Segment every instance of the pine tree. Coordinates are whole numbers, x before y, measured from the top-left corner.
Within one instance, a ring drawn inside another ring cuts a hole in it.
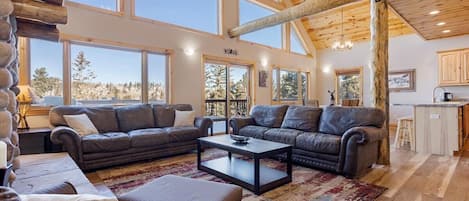
[[[37,68],[34,72],[33,79],[31,80],[31,84],[39,97],[43,97],[47,95],[54,89],[54,83],[53,78],[49,77],[49,73],[47,73],[47,71],[46,67],[40,67],[42,68]]]
[[[91,67],[91,62],[86,59],[83,51],[80,51],[75,59],[73,64],[72,65],[72,84],[73,88],[72,93],[73,93],[73,97],[79,99],[85,99],[88,97],[87,96],[84,91],[90,90],[86,88],[88,87],[90,83],[89,82],[93,81],[96,77],[95,73],[90,69]]]
[[[297,73],[289,72],[285,73],[287,74],[281,74],[280,83],[280,94],[281,98],[285,98],[290,99],[298,98],[298,78]]]

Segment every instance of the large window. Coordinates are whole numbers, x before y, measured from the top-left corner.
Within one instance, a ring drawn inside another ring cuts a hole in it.
[[[34,105],[53,106],[63,104],[63,78],[62,69],[63,64],[62,45],[61,43],[47,41],[35,39],[30,39],[30,59],[31,63],[30,72],[30,85],[32,89],[31,97]]]
[[[303,45],[299,37],[297,31],[293,28],[295,27],[291,26],[290,37],[290,48],[291,52],[293,52],[305,55],[307,54]]]
[[[72,62],[71,65],[72,97],[76,104],[119,104],[136,103],[141,102],[141,54],[137,52],[119,50],[95,47],[72,44],[71,49]]]
[[[362,72],[361,68],[356,68],[354,69],[340,70],[336,70],[336,84],[337,104],[349,106],[358,106],[362,101],[362,86],[363,88],[362,79]]]
[[[146,0],[135,0],[135,15],[140,17],[152,19],[198,30],[218,34],[218,0]]]
[[[148,98],[150,103],[165,103],[167,95],[166,94],[166,82],[167,60],[167,55],[152,54],[148,54]]]
[[[273,101],[299,101],[307,96],[308,86],[308,76],[306,72],[301,72],[293,71],[278,69],[273,69],[272,74],[272,97]]]
[[[90,6],[95,7],[102,9],[113,11],[119,11],[119,0],[70,0],[70,1],[78,3],[83,4]]]
[[[243,40],[265,45],[277,48],[282,48],[282,29],[281,25],[277,25],[272,27],[262,29],[251,33],[245,34],[240,37]],[[247,0],[240,0],[239,3],[240,4],[239,9],[240,14],[239,15],[239,20],[241,24],[267,16],[274,14],[274,12],[255,4],[250,2]]]

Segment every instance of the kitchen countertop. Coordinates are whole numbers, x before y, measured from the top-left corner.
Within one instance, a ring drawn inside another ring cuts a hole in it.
[[[461,107],[467,104],[469,104],[469,102],[465,101],[463,102],[445,102],[427,103],[414,103],[416,104],[410,103],[397,103],[391,105],[395,106],[411,106],[428,107]]]

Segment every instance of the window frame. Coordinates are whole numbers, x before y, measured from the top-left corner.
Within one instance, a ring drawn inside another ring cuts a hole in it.
[[[302,104],[303,100],[303,94],[302,89],[303,91],[302,82],[302,78],[301,74],[304,73],[306,74],[306,95],[309,100],[310,96],[310,72],[308,71],[303,70],[299,68],[295,69],[296,68],[286,68],[275,66],[273,66],[270,71],[270,75],[272,76],[271,82],[270,80],[271,85],[270,94],[271,96],[270,101],[271,99],[271,104]],[[281,71],[295,72],[297,75],[298,94],[298,98],[296,99],[283,99],[279,96],[281,96],[279,92],[277,92],[277,97],[274,97],[274,93],[273,72],[275,69],[278,72],[276,76],[277,80],[277,89],[280,89],[281,84],[280,82],[281,76],[280,78]]]
[[[168,105],[172,103],[172,82],[171,78],[172,62],[174,55],[174,51],[170,49],[157,48],[111,41],[83,37],[68,35],[64,35],[59,42],[61,42],[63,47],[63,77],[62,77],[64,105],[71,105],[72,96],[71,91],[71,64],[72,60],[71,55],[71,46],[72,44],[111,49],[139,52],[141,55],[141,68],[142,94],[141,103],[148,103],[148,82],[144,87],[143,82],[148,80],[148,66],[144,66],[148,63],[144,58],[143,54],[151,54],[166,55],[165,84],[166,84],[165,91],[166,94],[165,101]],[[30,38],[20,37],[19,39],[19,48],[20,70],[19,74],[20,78],[20,84],[27,85],[31,85],[31,57]],[[47,115],[53,106],[32,106],[27,116],[36,116]],[[147,79],[144,78],[145,75]]]
[[[289,49],[288,49],[290,53],[299,55],[303,56],[307,56],[309,53],[303,38],[299,31],[297,26],[292,22],[290,22],[290,30],[289,34],[290,34],[287,40],[289,40]],[[297,36],[301,46],[302,49],[303,47],[304,53],[304,54],[297,52],[293,51],[292,48],[292,44],[291,40],[293,36],[293,34],[297,34],[295,35]]]
[[[288,38],[285,33],[286,31],[285,25],[288,23],[282,23],[284,24],[280,24],[281,28],[280,32],[281,41],[280,48],[274,47],[266,44],[256,43],[258,42],[249,41],[241,39],[241,36],[236,37],[238,43],[239,42],[240,42],[253,45],[259,45],[259,46],[271,49],[283,50],[287,50],[286,46],[284,45],[288,42],[284,39]],[[249,0],[245,0],[252,4],[271,11],[275,13],[279,12],[280,11],[276,9],[263,4],[261,4],[255,1]],[[240,18],[240,3],[239,1],[237,5],[238,7],[238,20],[237,18],[238,25],[241,25]],[[243,0],[238,0],[241,1]]]
[[[124,16],[125,14],[125,4],[124,0],[115,0],[117,6],[115,11],[101,8],[94,6],[73,1],[74,0],[65,0],[65,6],[72,6],[72,7],[84,9],[101,13],[106,14],[117,16]]]
[[[335,69],[334,75],[335,75],[334,79],[335,83],[335,102],[336,106],[342,104],[338,101],[340,100],[339,95],[339,90],[338,77],[342,75],[358,74],[359,76],[359,82],[360,90],[359,94],[360,98],[359,101],[359,105],[362,106],[363,104],[363,89],[364,85],[363,76],[363,67],[354,67],[350,68],[345,68]]]
[[[223,0],[217,0],[217,33],[213,33],[206,31],[184,26],[158,20],[154,19],[137,16],[136,13],[135,0],[130,0],[130,17],[132,20],[149,23],[157,25],[169,26],[170,27],[185,31],[188,31],[193,33],[206,34],[222,38],[224,34],[222,28],[223,30]]]

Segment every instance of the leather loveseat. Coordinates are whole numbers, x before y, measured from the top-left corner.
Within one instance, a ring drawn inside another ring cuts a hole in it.
[[[169,105],[160,105],[140,104],[136,105],[118,107],[106,106],[93,107],[79,106],[59,106],[52,109],[49,116],[51,124],[54,128],[51,133],[51,141],[56,144],[62,144],[64,148],[75,161],[82,170],[87,170],[100,168],[142,160],[185,153],[196,149],[197,138],[207,136],[207,130],[211,123],[209,119],[197,117],[194,123],[194,127],[173,127],[175,116],[175,110],[185,111],[192,110],[192,106],[187,104]],[[76,115],[78,114],[86,114],[90,119],[100,133],[83,136],[80,136],[78,133],[68,126],[62,115]]]
[[[246,136],[283,143],[293,145],[293,151],[292,158],[295,163],[310,167],[331,171],[341,174],[347,177],[356,177],[363,174],[377,161],[378,153],[378,144],[386,134],[384,129],[382,129],[385,119],[385,115],[381,110],[373,108],[355,107],[332,107],[320,108],[301,106],[265,106],[260,105],[252,107],[250,117],[238,118],[231,118],[230,123],[234,134]]]

